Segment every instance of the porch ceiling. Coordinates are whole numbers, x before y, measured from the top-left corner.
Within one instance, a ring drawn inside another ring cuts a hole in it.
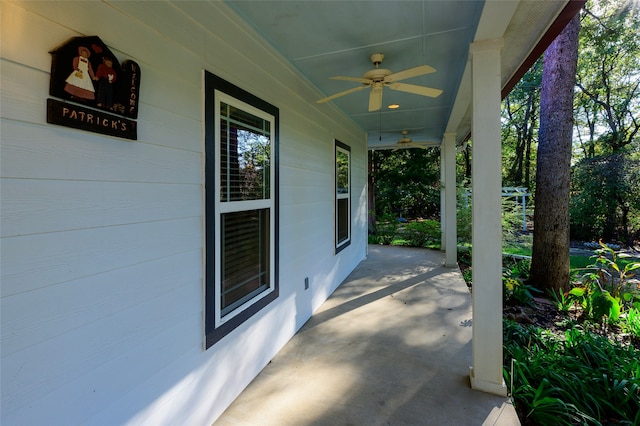
[[[381,67],[398,71],[424,64],[434,67],[438,72],[409,79],[402,82],[442,89],[443,93],[437,98],[429,98],[384,88],[381,112],[368,112],[368,89],[338,98],[330,102],[352,118],[368,135],[369,149],[395,144],[405,129],[413,140],[439,144],[445,132],[456,131],[458,143],[470,133],[470,86],[468,57],[469,45],[473,41],[504,37],[502,80],[505,86],[566,6],[568,1],[509,0],[437,1],[431,0],[409,1],[321,1],[294,0],[290,1],[227,1],[229,5],[303,74],[319,91],[319,98],[355,87],[360,83],[332,80],[331,76],[359,76],[373,67],[368,57],[374,53],[383,53],[385,57]],[[387,106],[394,102],[401,107],[391,111]]]

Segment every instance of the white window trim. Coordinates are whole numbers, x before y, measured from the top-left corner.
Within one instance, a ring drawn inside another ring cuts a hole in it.
[[[275,167],[273,163],[273,156],[275,144],[275,117],[236,98],[218,90],[215,90],[215,122],[220,124],[220,104],[224,103],[241,109],[246,112],[270,122],[270,148],[271,152],[270,165],[270,198],[263,200],[254,200],[221,202],[220,183],[219,172],[215,177],[215,251],[215,326],[217,327],[227,322],[240,314],[254,304],[274,291],[275,257],[275,190],[274,186],[275,180]],[[221,239],[221,216],[226,213],[253,210],[257,209],[269,209],[269,230],[270,234],[269,261],[269,287],[222,317],[221,294],[222,290]],[[221,136],[219,126],[216,126],[215,143],[215,158],[217,162],[221,157]]]

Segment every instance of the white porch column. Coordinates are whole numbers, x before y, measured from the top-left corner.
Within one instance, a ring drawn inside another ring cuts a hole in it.
[[[501,217],[501,134],[500,123],[501,71],[500,67],[502,39],[473,42],[470,49],[472,65],[472,194],[473,203],[472,212],[473,314],[473,339],[472,344],[473,364],[470,370],[471,385],[474,389],[505,396],[507,391],[502,374],[503,341],[502,332],[502,285],[501,272],[502,266]]]
[[[445,225],[445,231],[442,239],[445,250],[445,267],[457,267],[457,223],[456,214],[457,210],[456,201],[456,191],[457,187],[456,182],[456,132],[449,132],[444,134],[444,139],[441,146],[441,160],[444,170],[444,216],[443,221]]]

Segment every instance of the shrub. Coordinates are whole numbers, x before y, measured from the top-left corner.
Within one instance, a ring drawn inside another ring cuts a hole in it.
[[[570,208],[572,238],[587,240],[596,235],[608,239],[620,239],[628,242],[640,219],[640,194],[637,190],[640,180],[640,162],[621,152],[613,154],[584,159],[575,165],[572,172],[572,182]]]
[[[398,232],[408,243],[408,245],[416,247],[426,247],[433,246],[436,244],[440,244],[441,235],[440,222],[433,220],[420,221],[407,223],[400,228]]]
[[[416,247],[440,248],[440,222],[433,220],[429,220],[401,223],[394,219],[389,220],[388,216],[387,220],[378,222],[373,233],[369,235],[368,241],[372,244],[409,246]]]

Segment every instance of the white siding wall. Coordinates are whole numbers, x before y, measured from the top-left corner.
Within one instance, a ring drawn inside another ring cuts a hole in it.
[[[1,11],[1,165],[1,362],[2,424],[210,424],[306,320],[366,254],[366,151],[364,134],[330,105],[315,106],[318,94],[220,2],[13,2],[1,1]],[[203,351],[203,68],[280,107],[280,298],[207,351]],[[99,35],[121,61],[132,58],[141,66],[141,95],[137,141],[129,141],[46,124],[46,113],[51,55],[47,52],[70,38],[85,35]],[[352,245],[334,257],[333,137],[352,146]],[[309,277],[312,289],[304,291],[304,277]]]

